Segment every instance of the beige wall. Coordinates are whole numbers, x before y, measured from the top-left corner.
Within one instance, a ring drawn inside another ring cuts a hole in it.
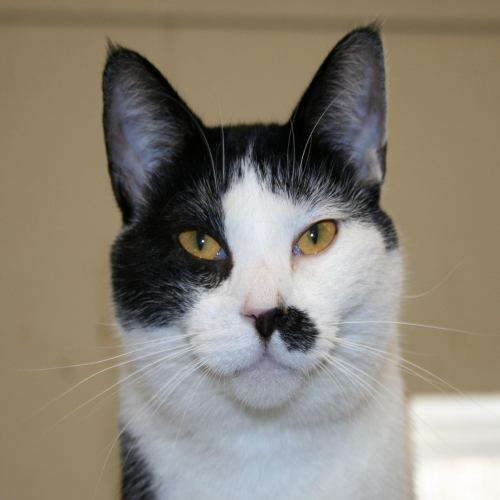
[[[388,65],[390,107],[389,162],[384,204],[399,226],[408,273],[403,320],[489,334],[500,333],[500,230],[500,145],[500,2],[380,2],[352,1],[332,9],[332,1],[300,2],[190,2],[47,1],[0,1],[0,211],[2,242],[0,253],[1,354],[0,499],[90,499],[115,433],[115,397],[70,412],[109,387],[103,397],[114,396],[115,373],[104,372],[33,417],[35,410],[105,365],[32,373],[22,369],[70,364],[117,355],[112,335],[108,277],[108,248],[120,224],[108,181],[100,121],[100,74],[105,56],[106,36],[144,53],[153,60],[208,123],[219,122],[219,105],[225,121],[285,119],[317,66],[342,33],[357,23],[377,17],[386,20],[385,37]],[[500,391],[499,337],[402,326],[408,358],[462,391]],[[117,490],[117,463],[114,449],[95,498],[111,499]],[[436,385],[408,376],[409,392],[438,390]]]

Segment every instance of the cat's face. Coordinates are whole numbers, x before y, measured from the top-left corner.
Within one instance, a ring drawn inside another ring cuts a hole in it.
[[[385,168],[385,97],[382,52],[378,34],[368,28],[352,33],[337,46],[325,62],[286,125],[206,128],[188,109],[164,79],[140,55],[117,49],[110,56],[104,77],[106,138],[113,186],[124,217],[124,229],[115,243],[112,256],[114,300],[125,343],[152,397],[156,395],[158,407],[168,402],[178,386],[190,387],[195,406],[215,394],[245,408],[262,410],[285,407],[301,397],[333,399],[352,385],[340,381],[359,376],[345,365],[355,363],[355,369],[376,373],[377,358],[361,359],[354,349],[346,349],[342,341],[363,342],[385,351],[391,339],[390,329],[373,328],[373,323],[391,319],[399,296],[400,275],[396,236],[391,221],[378,206],[379,194]],[[213,391],[196,394],[195,382]],[[325,372],[333,388],[325,393]]]

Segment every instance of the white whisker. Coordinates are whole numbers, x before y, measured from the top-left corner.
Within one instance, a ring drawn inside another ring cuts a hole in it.
[[[454,266],[441,280],[429,289],[427,291],[416,294],[410,295],[406,295],[402,298],[407,299],[416,299],[421,298],[430,294],[441,287],[448,282],[450,278],[454,275],[457,270],[463,266],[464,262],[465,261],[461,261]]]
[[[103,369],[86,377],[40,407],[36,412],[25,420],[30,420],[38,415],[46,409],[85,383],[93,379],[99,375],[113,369],[151,357],[166,352],[170,352],[174,350],[178,350],[183,352],[182,349],[190,350],[193,348],[184,346],[182,347],[171,348],[164,350],[162,350],[132,359],[130,359]]]
[[[344,321],[332,323],[330,324],[335,326],[365,324],[396,325],[430,329],[447,332],[464,334],[467,335],[485,337],[500,337],[500,334],[496,333],[488,334],[489,333],[476,332],[448,327],[421,323],[400,321],[369,320],[362,320],[358,321]]]

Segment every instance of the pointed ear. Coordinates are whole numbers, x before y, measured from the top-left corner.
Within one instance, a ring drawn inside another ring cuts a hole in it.
[[[171,86],[155,67],[144,58],[133,51],[110,45],[108,57],[103,76],[103,88],[104,106],[103,119],[109,170],[116,199],[121,209],[124,223],[128,223],[145,200],[145,192],[149,180],[160,169],[169,168],[186,143],[189,135],[202,126],[201,121],[193,114]]]
[[[369,26],[352,31],[338,43],[324,61],[302,98],[293,115],[294,124],[301,127],[309,142],[316,141],[343,157],[354,170],[359,180],[368,185],[376,185],[382,183],[385,172],[386,134],[386,98],[383,48],[377,26]]]

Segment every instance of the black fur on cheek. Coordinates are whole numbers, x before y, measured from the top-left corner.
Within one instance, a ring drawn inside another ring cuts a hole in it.
[[[276,322],[276,329],[279,333],[282,339],[286,343],[288,351],[298,350],[304,352],[312,348],[319,333],[314,323],[306,313],[294,307],[289,307],[284,314],[279,317]]]
[[[114,244],[112,255],[112,268],[113,296],[118,318],[126,327],[162,327],[167,326],[184,315],[193,304],[200,292],[217,287],[230,275],[231,261],[206,261],[189,256],[180,246],[170,230],[161,231],[161,224],[155,222],[150,229],[144,222],[123,232]]]

